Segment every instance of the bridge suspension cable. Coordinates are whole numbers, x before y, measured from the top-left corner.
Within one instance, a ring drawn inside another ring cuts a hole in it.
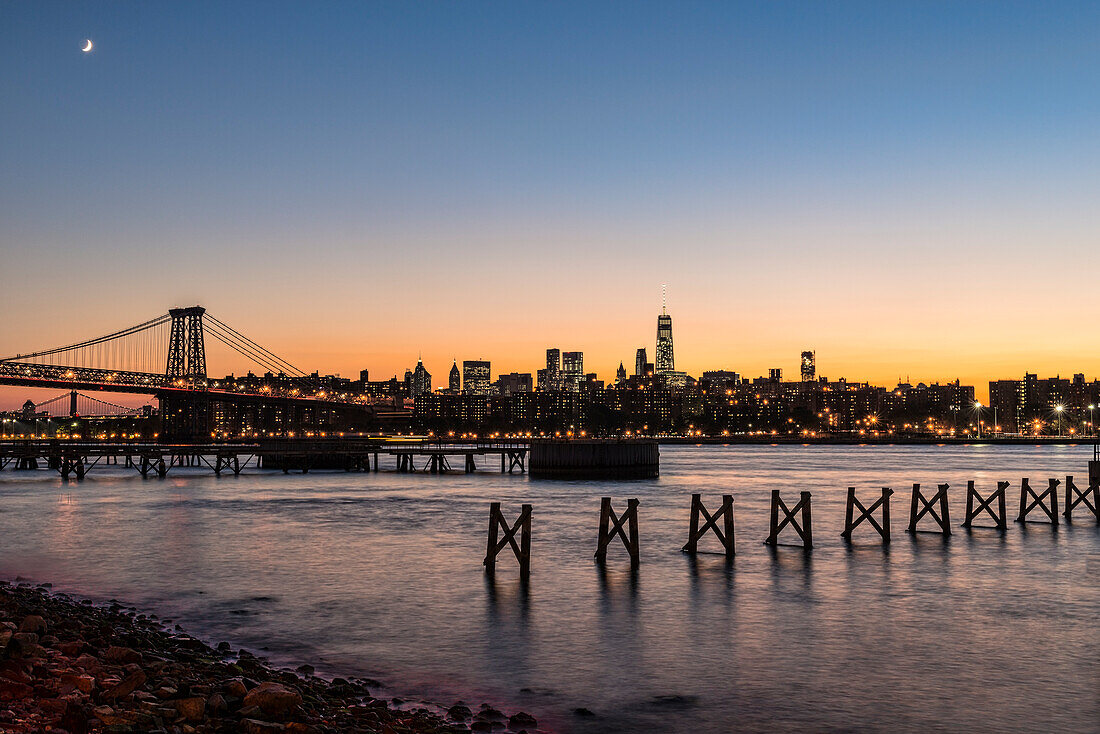
[[[0,362],[14,361],[77,367],[86,367],[156,373],[163,372],[166,357],[168,328],[172,318],[166,314],[128,328],[85,341],[27,354],[19,354],[1,359]]]
[[[40,402],[34,405],[35,411],[39,412],[57,405],[65,406],[65,415],[75,414],[81,416],[90,417],[116,415],[138,415],[142,409],[116,404],[74,391],[70,391]],[[100,406],[114,410],[116,412],[95,412]],[[73,399],[74,393],[76,397],[76,411],[72,409],[74,403]]]
[[[208,313],[205,313],[204,319],[211,335],[224,344],[269,370],[276,373],[282,372],[291,376],[306,377],[306,373]]]

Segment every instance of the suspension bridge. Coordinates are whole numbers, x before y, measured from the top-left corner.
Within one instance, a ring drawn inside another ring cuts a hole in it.
[[[65,415],[69,417],[98,418],[131,417],[141,415],[142,408],[122,405],[105,401],[73,390],[52,398],[24,407],[24,412],[30,413],[32,417],[39,415],[56,416]]]
[[[154,395],[160,403],[163,439],[173,441],[208,440],[216,435],[218,426],[230,426],[235,435],[287,435],[314,430],[366,430],[372,423],[375,413],[367,398],[356,394],[333,394],[325,390],[316,373],[308,374],[198,306],[174,309],[149,321],[85,341],[0,359],[0,385],[40,388],[59,388],[74,392],[80,390]],[[265,373],[258,379],[210,379],[207,367],[207,337],[228,351],[246,359]]]

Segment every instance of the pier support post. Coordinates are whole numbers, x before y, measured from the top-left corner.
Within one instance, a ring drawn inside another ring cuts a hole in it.
[[[1063,513],[1068,522],[1072,522],[1072,511],[1079,504],[1084,504],[1093,514],[1098,524],[1100,524],[1100,481],[1092,481],[1088,487],[1082,492],[1075,485],[1072,476],[1066,475],[1065,506]],[[1092,501],[1087,498],[1091,493]]]
[[[801,491],[799,502],[789,509],[782,499],[779,490],[773,490],[771,501],[770,534],[763,544],[774,546],[778,546],[778,534],[789,524],[794,528],[802,541],[804,549],[808,551],[813,547],[812,538],[811,493],[807,491]],[[781,511],[783,515],[783,520],[778,519]],[[801,523],[795,518],[800,515]]]
[[[637,511],[639,504],[639,499],[629,499],[627,509],[621,516],[617,516],[612,506],[611,497],[602,497],[601,502],[601,512],[597,551],[594,556],[597,562],[606,562],[607,546],[616,535],[620,537],[630,557],[632,566],[638,565],[640,559],[639,554],[638,523]],[[628,534],[622,527],[626,523]]]
[[[1020,502],[1020,512],[1015,522],[1035,522],[1026,520],[1028,514],[1037,507],[1043,510],[1049,520],[1050,524],[1055,526],[1059,525],[1058,514],[1058,501],[1057,490],[1060,480],[1052,478],[1048,480],[1048,488],[1041,493],[1036,493],[1030,486],[1028,478],[1023,478],[1021,483]],[[1049,499],[1049,505],[1045,500]]]
[[[520,516],[510,528],[501,511],[499,502],[492,502],[490,507],[486,557],[483,562],[488,573],[495,573],[496,557],[505,546],[510,546],[519,563],[521,576],[528,577],[530,565],[531,521],[532,504],[522,504]],[[518,545],[515,538],[517,531],[520,531],[520,540]],[[503,530],[503,538],[499,538],[498,533]]]
[[[476,467],[474,458],[473,454],[467,454],[465,458],[465,473],[472,473],[476,471]]]
[[[968,528],[973,527],[973,521],[984,511],[994,520],[996,528],[1003,530],[1007,528],[1006,501],[1006,491],[1010,484],[1006,481],[997,483],[997,489],[986,498],[982,498],[976,490],[974,481],[968,481],[966,507],[966,515],[961,527]],[[998,503],[998,508],[995,513],[991,505],[995,499]]]
[[[731,559],[735,554],[735,536],[733,506],[733,495],[726,494],[722,496],[722,506],[712,515],[708,512],[701,500],[701,494],[692,494],[688,542],[683,547],[681,551],[692,554],[696,553],[699,539],[703,537],[708,530],[712,530],[723,546],[725,555]],[[705,520],[703,527],[699,527],[700,514]],[[720,530],[717,523],[720,518],[723,522],[723,526]]]
[[[884,544],[890,542],[890,515],[889,500],[894,491],[890,488],[883,487],[881,491],[881,497],[867,508],[856,498],[854,487],[848,487],[846,507],[845,528],[841,536],[850,542],[853,529],[866,519],[880,535]],[[873,517],[873,513],[881,507],[882,525]],[[860,512],[859,517],[853,520],[854,511],[857,507]]]
[[[912,492],[910,520],[907,530],[912,533],[921,532],[917,527],[918,522],[925,514],[929,514],[939,525],[941,534],[945,536],[951,535],[948,499],[949,484],[938,485],[937,492],[928,499],[921,493],[920,484],[914,484]],[[935,507],[938,503],[939,509],[938,514]]]

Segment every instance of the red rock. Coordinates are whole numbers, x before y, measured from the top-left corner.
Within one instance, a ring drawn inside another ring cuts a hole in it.
[[[301,695],[296,691],[286,686],[269,681],[261,684],[247,693],[243,702],[246,707],[257,706],[267,714],[275,716],[285,715],[298,707],[302,701]]]
[[[140,653],[130,648],[115,646],[110,646],[104,655],[104,659],[108,662],[117,664],[134,663],[141,663],[142,657]]]
[[[144,672],[139,669],[131,673],[119,683],[106,691],[102,697],[107,700],[117,700],[127,696],[146,682],[146,676]]]
[[[201,721],[205,711],[206,701],[201,697],[190,697],[174,701],[176,708],[180,715],[187,720],[192,721]]]
[[[61,682],[66,685],[70,686],[84,693],[90,693],[95,687],[95,679],[91,676],[82,674],[69,673],[61,675]]]
[[[41,616],[35,615],[28,615],[23,620],[19,628],[19,632],[28,633],[44,633],[47,628],[46,622]]]
[[[80,655],[84,648],[84,643],[81,641],[59,643],[56,647],[61,653],[68,657],[76,657]]]
[[[230,679],[225,685],[225,691],[230,695],[239,699],[243,699],[247,694],[248,690],[244,683],[239,679]]]
[[[283,724],[252,719],[242,719],[242,723],[247,734],[275,734],[278,732],[284,732],[286,728]]]
[[[9,701],[21,699],[28,697],[32,694],[34,689],[30,686],[23,683],[2,678],[0,678],[0,701]]]

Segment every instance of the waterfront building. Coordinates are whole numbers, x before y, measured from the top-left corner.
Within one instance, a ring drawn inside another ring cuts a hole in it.
[[[815,351],[809,350],[801,352],[801,378],[803,382],[813,382],[816,376]]]
[[[465,360],[463,364],[463,392],[468,395],[488,395],[490,391],[490,362],[482,360]]]

